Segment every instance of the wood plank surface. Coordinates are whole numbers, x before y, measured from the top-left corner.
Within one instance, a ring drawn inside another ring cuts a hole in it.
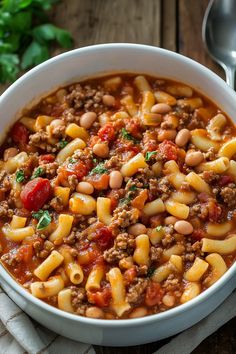
[[[62,0],[60,4],[56,6],[56,10],[51,13],[51,17],[56,24],[69,30],[73,34],[75,48],[99,43],[118,42],[127,42],[140,43],[158,46],[178,52],[196,60],[214,71],[221,76],[224,77],[222,70],[213,62],[205,51],[201,38],[201,28],[204,12],[209,0]],[[194,350],[193,354],[236,354],[236,319],[233,319],[214,334],[209,337]],[[159,342],[140,346],[121,348],[95,347],[97,354],[151,354],[167,341],[166,340]],[[59,54],[62,50],[54,50],[53,55]],[[4,90],[6,86],[1,86],[0,92]]]

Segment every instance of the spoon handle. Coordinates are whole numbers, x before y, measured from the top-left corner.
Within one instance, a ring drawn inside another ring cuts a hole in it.
[[[226,81],[229,86],[233,89],[235,89],[235,69],[234,67],[226,66],[224,68],[226,75]]]

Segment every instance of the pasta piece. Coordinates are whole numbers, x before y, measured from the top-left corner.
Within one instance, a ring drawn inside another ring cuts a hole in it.
[[[25,163],[28,159],[28,154],[25,152],[20,152],[20,153],[9,159],[3,164],[3,168],[6,172],[11,173],[13,173]]]
[[[181,256],[180,255],[172,254],[169,260],[170,263],[176,268],[178,272],[182,273],[183,269],[183,260]]]
[[[98,290],[101,286],[101,281],[103,278],[105,274],[104,267],[100,265],[95,265],[89,274],[85,287],[86,291]]]
[[[11,228],[13,229],[17,229],[25,227],[25,225],[27,220],[28,219],[24,217],[20,217],[16,215],[13,215],[10,225]]]
[[[169,199],[165,201],[165,206],[168,213],[180,219],[187,219],[189,214],[189,208],[187,205],[180,203],[177,202],[171,199]]]
[[[133,257],[134,262],[138,264],[139,265],[148,265],[150,260],[149,261],[149,256],[150,246],[149,239],[148,235],[144,234],[141,234],[135,238],[136,247],[134,252]]]
[[[144,125],[151,126],[156,126],[160,125],[160,124],[162,121],[162,116],[160,114],[152,113],[143,113],[142,116],[142,121]]]
[[[148,166],[142,153],[139,153],[136,155],[127,162],[121,167],[121,171],[120,171],[124,177],[130,177],[137,173],[140,168],[143,168],[148,167]]]
[[[190,107],[193,112],[194,110],[203,106],[203,102],[201,98],[200,97],[196,97],[194,98],[186,98],[177,100],[177,105],[182,106],[186,106]]]
[[[91,196],[86,194],[78,193],[73,193],[69,201],[69,207],[72,212],[77,214],[86,215],[91,215],[96,209],[96,200]]]
[[[20,119],[20,123],[22,123],[25,127],[32,132],[36,132],[35,125],[36,119],[27,117],[23,117]]]
[[[33,227],[31,226],[29,226],[21,228],[13,229],[9,224],[5,224],[4,226],[3,224],[2,230],[3,234],[9,239],[15,242],[19,242],[23,240],[27,237],[33,236],[33,235],[35,232]]]
[[[101,126],[103,126],[109,122],[110,121],[110,117],[107,113],[103,113],[99,115],[98,120]]]
[[[155,98],[152,92],[150,91],[145,91],[142,93],[142,97],[141,112],[144,113],[150,113],[151,111],[151,109],[155,102]]]
[[[196,193],[189,191],[176,191],[171,194],[171,199],[177,202],[188,205],[189,204],[190,204],[194,201],[196,197]]]
[[[185,181],[185,175],[179,171],[179,167],[175,161],[171,160],[164,164],[164,169],[163,171],[164,173],[167,177],[170,183],[177,189],[179,189],[184,181]]]
[[[64,207],[66,207],[67,206],[69,202],[70,189],[69,187],[65,187],[57,186],[54,188],[54,192],[55,196],[60,198]]]
[[[191,300],[196,297],[196,296],[200,294],[201,290],[201,285],[197,282],[188,282],[186,286],[184,291],[180,299],[180,301],[182,304],[187,302]]]
[[[41,115],[36,118],[35,125],[35,129],[37,132],[46,127],[56,118],[44,115]]]
[[[167,279],[170,274],[173,273],[173,267],[169,262],[162,265],[155,269],[155,270],[151,278],[154,282],[160,283],[166,279]]]
[[[158,198],[151,202],[146,203],[143,209],[144,214],[151,216],[156,215],[165,211],[165,206],[161,198]]]
[[[155,94],[154,95],[158,103],[165,103],[171,106],[175,106],[177,102],[176,98],[167,93],[163,91],[157,91],[153,93]]]
[[[127,112],[123,111],[119,111],[115,113],[111,116],[111,120],[114,121],[118,120],[119,119],[124,119],[129,118],[129,116]]]
[[[218,155],[222,157],[226,157],[230,159],[232,158],[232,157],[236,152],[236,138],[232,138],[232,139],[223,144],[220,149],[218,153]]]
[[[70,280],[73,284],[77,285],[83,282],[84,276],[83,270],[79,264],[75,262],[71,254],[71,250],[70,247],[62,246],[59,251],[61,252],[59,253],[63,256],[65,267],[66,273]]]
[[[192,88],[189,87],[185,85],[179,84],[175,84],[171,86],[167,86],[166,89],[167,92],[176,97],[188,97],[188,98],[192,96],[193,92]]]
[[[236,161],[232,160],[230,160],[229,163],[229,167],[227,171],[226,170],[227,174],[228,174],[233,177],[235,183],[236,181]]]
[[[72,290],[70,289],[62,289],[58,294],[58,308],[62,310],[73,314],[74,310],[72,306]]]
[[[54,276],[48,279],[50,280],[43,282],[35,282],[30,285],[30,288],[32,295],[38,298],[43,299],[52,296],[57,295],[64,287],[64,282],[61,276],[59,274],[58,276]]]
[[[217,159],[212,161],[206,162],[204,162],[198,165],[196,169],[198,172],[207,171],[212,171],[218,174],[224,173],[229,167],[229,159],[226,157],[221,157]]]
[[[220,132],[222,128],[226,125],[227,121],[224,115],[222,114],[218,114],[212,118],[209,123],[207,127],[207,130],[212,140],[216,141],[220,141],[222,140],[222,136]]]
[[[130,116],[135,116],[138,112],[137,106],[133,100],[133,97],[130,95],[126,95],[128,96],[123,97],[120,102],[121,102],[121,104],[125,107],[128,112]]]
[[[66,214],[60,214],[58,220],[58,224],[56,230],[50,235],[49,240],[55,244],[55,245],[59,245],[63,242],[63,238],[68,236],[70,233],[72,225],[74,218],[73,216]]]
[[[49,256],[34,270],[34,275],[36,275],[40,280],[45,281],[54,270],[63,262],[64,258],[60,253],[54,250],[53,250]]]
[[[148,229],[148,234],[150,241],[153,244],[151,245],[155,245],[161,242],[162,238],[166,235],[165,234],[163,227],[157,228],[159,227],[152,229]]]
[[[16,181],[16,176],[14,175],[10,175],[9,178],[9,182],[11,183],[11,187],[12,191],[11,193],[14,195],[14,199],[15,205],[17,208],[22,208],[22,202],[20,196],[21,191],[22,189],[22,185]]]
[[[108,279],[110,283],[111,287],[112,297],[112,306],[114,310],[119,317],[123,315],[123,313],[129,310],[131,306],[130,305],[126,300],[126,292],[123,277],[121,272],[119,268],[112,268],[108,273]]]
[[[85,128],[81,127],[78,125],[74,123],[72,123],[68,125],[65,131],[66,134],[72,138],[75,139],[75,138],[79,138],[85,141],[86,143],[87,139],[88,141],[89,135]]]
[[[220,237],[225,235],[232,229],[232,225],[233,226],[231,221],[227,221],[227,222],[221,224],[215,223],[208,223],[206,227],[206,230],[209,235],[215,237]]]
[[[206,286],[210,286],[216,282],[227,270],[228,269],[226,264],[224,260],[219,254],[215,253],[211,253],[206,257],[206,261],[210,264],[211,268],[211,272],[206,279],[205,282],[208,285]]]
[[[184,279],[191,282],[195,282],[199,281],[205,272],[207,271],[209,264],[205,261],[198,257],[196,257],[194,262],[190,269],[187,270],[184,275]]]
[[[147,91],[151,91],[151,88],[147,80],[144,76],[140,75],[138,76],[134,79],[134,83],[140,92]]]
[[[115,76],[117,77],[113,77],[108,79],[103,82],[103,84],[106,90],[113,91],[115,91],[121,86],[122,82],[122,78],[119,76]]]
[[[98,219],[106,225],[110,225],[112,219],[111,210],[111,201],[109,198],[99,197],[97,199],[97,215]]]
[[[77,150],[85,148],[86,144],[83,140],[79,138],[76,138],[69,143],[58,153],[56,158],[56,162],[60,165]]]
[[[216,240],[204,238],[202,240],[202,251],[205,252],[211,253],[213,252],[221,254],[228,254],[232,253],[236,251],[236,235],[230,235],[230,238],[228,238],[224,240]]]
[[[168,261],[172,255],[180,255],[184,253],[185,248],[184,246],[180,244],[177,244],[167,249],[164,249],[162,256],[162,258],[164,261]]]
[[[190,186],[196,190],[196,191],[200,193],[203,192],[210,194],[210,188],[208,184],[197,174],[195,172],[191,172],[185,177],[186,182],[188,182]]]
[[[218,151],[220,146],[218,142],[213,141],[207,137],[207,131],[204,129],[196,129],[191,131],[191,141],[196,147],[202,151],[206,152],[211,148],[213,148],[216,153]]]

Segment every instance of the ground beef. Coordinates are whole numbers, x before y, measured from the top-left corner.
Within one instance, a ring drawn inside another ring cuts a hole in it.
[[[69,176],[68,177],[68,184],[72,192],[73,191],[76,189],[76,188],[78,184],[78,180],[76,176],[77,175],[71,175]]]
[[[236,205],[236,185],[233,183],[231,183],[227,186],[222,188],[220,192],[220,196],[221,196],[225,204],[230,208],[234,208]]]
[[[7,201],[4,201],[0,202],[0,217],[3,218],[12,218],[12,217],[14,213],[13,209],[11,209]]]
[[[210,184],[214,183],[218,181],[220,177],[221,176],[217,174],[213,171],[204,171],[202,175],[202,177],[206,182]]]
[[[167,292],[173,292],[180,289],[181,280],[175,275],[174,274],[170,274],[166,280],[164,281],[162,286],[166,293]]]
[[[69,87],[69,89],[70,93],[65,97],[66,101],[69,105],[71,107],[78,111],[84,108],[86,112],[87,111],[95,109],[96,110],[100,111],[103,107],[102,98],[105,93],[103,89],[102,89],[99,85],[97,89],[92,88],[90,85],[85,85],[83,88],[80,84],[76,84]]]
[[[17,253],[13,252],[9,251],[11,252],[5,253],[5,254],[1,256],[1,261],[10,266],[14,266],[21,260],[18,257]]]
[[[118,235],[115,240],[115,247],[118,249],[123,249],[125,250],[130,249],[134,249],[135,245],[135,237],[133,235],[126,233],[122,233]]]
[[[170,246],[175,240],[175,237],[171,234],[173,234],[174,229],[173,225],[169,225],[168,227],[165,227],[165,235],[162,239],[161,242],[164,247]]]
[[[20,170],[22,170],[24,172],[24,176],[27,178],[28,178],[32,175],[32,171],[38,166],[38,156],[34,154],[35,155],[30,155],[26,162],[21,165]]]
[[[48,133],[43,130],[40,130],[40,131],[30,135],[29,140],[29,144],[33,146],[35,146],[47,152],[55,152],[57,151],[57,147],[55,145],[53,146],[49,143],[49,139],[50,137]]]
[[[113,263],[117,262],[122,259],[128,257],[128,253],[125,251],[127,250],[117,249],[113,246],[113,247],[105,251],[103,255],[106,262],[109,263]]]
[[[196,216],[203,220],[207,220],[205,219],[207,218],[209,213],[207,205],[205,203],[203,204],[198,203],[190,207],[189,216],[191,217]]]
[[[203,255],[203,253],[201,250],[202,246],[202,242],[200,241],[196,241],[196,242],[192,244],[191,241],[186,243],[186,251],[182,256],[182,260],[183,258],[184,262],[193,262],[197,256],[199,256],[198,257]]]
[[[120,168],[122,164],[121,159],[117,156],[112,156],[110,159],[105,161],[104,166],[105,168],[109,169],[113,168],[116,169],[120,169]]]
[[[131,225],[136,223],[138,220],[140,215],[138,209],[134,208],[129,209],[127,205],[126,206],[122,206],[118,207],[114,210],[113,216],[111,221],[111,225],[112,229],[121,228],[125,228]]]
[[[163,252],[163,249],[161,247],[157,247],[151,246],[150,251],[150,257],[151,261],[155,261],[155,262],[160,260]]]
[[[60,213],[64,208],[64,206],[61,198],[59,197],[54,197],[50,202],[49,204],[51,208],[52,207],[57,213]]]
[[[56,126],[51,129],[51,133],[53,137],[61,139],[65,137],[65,132],[66,126],[63,124]]]
[[[148,266],[146,265],[142,265],[138,266],[135,266],[135,268],[137,272],[137,276],[140,276],[147,275],[148,271]]]
[[[113,247],[109,249],[104,252],[104,258],[108,263],[112,263],[117,262],[124,258],[125,258],[132,253],[135,246],[135,238],[134,236],[127,233],[120,233],[115,239]]]
[[[1,171],[0,174],[0,192],[3,193],[8,192],[11,188],[11,184],[9,176],[6,171]]]
[[[138,303],[142,301],[142,296],[146,289],[148,284],[148,280],[146,279],[140,278],[136,278],[136,279],[135,283],[131,284],[127,292],[127,301],[130,303]]]
[[[172,192],[172,187],[167,178],[168,177],[164,177],[158,180],[157,190],[159,191],[161,199],[164,201],[169,198],[169,197]]]
[[[45,177],[49,179],[54,178],[57,174],[57,170],[59,166],[57,162],[51,162],[53,163],[43,164],[39,166],[42,167],[44,169],[45,173]]]
[[[205,153],[203,153],[204,157],[206,160],[210,160],[211,161],[216,159],[216,155],[213,147],[212,147]]]

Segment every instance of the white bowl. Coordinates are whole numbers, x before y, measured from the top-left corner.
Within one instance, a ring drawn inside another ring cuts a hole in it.
[[[75,82],[88,77],[95,77],[106,73],[123,72],[131,72],[144,73],[159,77],[168,78],[183,82],[193,87],[214,101],[229,117],[233,118],[236,110],[236,93],[228,87],[224,81],[208,69],[194,61],[173,52],[150,46],[131,44],[105,44],[87,47],[71,51],[51,59],[33,69],[16,81],[0,98],[0,110],[1,114],[0,131],[4,132],[17,117],[21,109],[35,99],[52,90],[69,82]],[[205,317],[211,312],[235,289],[236,279],[236,262],[215,284],[191,301],[162,313],[142,318],[123,320],[100,320],[81,317],[61,311],[35,298],[16,282],[0,264],[0,279],[2,287],[14,301],[27,313],[36,320],[57,333],[79,341],[100,345],[119,346],[137,345],[154,341],[173,335],[193,325]]]

